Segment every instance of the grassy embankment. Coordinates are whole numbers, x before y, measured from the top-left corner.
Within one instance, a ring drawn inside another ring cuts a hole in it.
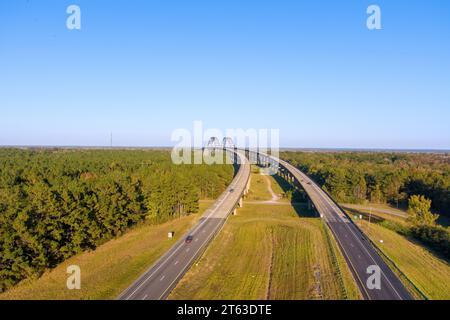
[[[355,220],[361,228],[380,249],[385,255],[389,257],[406,276],[430,299],[450,299],[450,267],[449,263],[432,252],[419,243],[383,226],[382,224],[372,223],[369,225],[367,218],[370,209],[364,208],[355,209],[346,207],[347,211],[353,219],[354,215],[360,213],[364,216],[363,220],[357,219]],[[376,221],[377,217],[396,223],[404,227],[408,225],[405,219],[394,216],[378,211],[379,207],[375,206],[371,213],[375,219],[371,221]]]
[[[38,279],[25,280],[6,292],[0,295],[0,299],[114,299],[154,262],[181,236],[197,221],[201,214],[210,204],[200,203],[200,213],[184,217],[159,225],[144,225],[138,226],[116,239],[107,242],[93,251],[79,254],[67,260],[55,268],[45,273]],[[70,265],[78,265],[81,270],[81,290],[68,290],[66,286],[67,275],[66,268]],[[175,231],[175,239],[169,240],[166,235],[170,231]]]
[[[188,272],[168,298],[175,299],[345,299],[359,299],[359,292],[340,252],[319,218],[313,217],[305,210],[305,206],[277,205],[267,205],[264,201],[272,200],[272,195],[268,190],[266,177],[252,173],[251,184],[251,192],[236,216],[231,216],[222,231],[212,243],[203,256]],[[283,192],[273,177],[269,177],[274,193],[279,194]],[[263,202],[256,203],[255,199]]]

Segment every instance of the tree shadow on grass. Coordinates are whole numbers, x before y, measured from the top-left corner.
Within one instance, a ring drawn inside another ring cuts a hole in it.
[[[361,211],[348,207],[344,205],[341,205],[341,206],[347,213],[352,215],[357,218],[361,215],[365,220],[369,220],[369,213]],[[370,220],[375,223],[380,223],[387,220],[374,214],[371,215],[370,216]]]
[[[274,178],[281,188],[284,194],[289,194],[287,193],[292,192],[292,196],[290,202],[296,213],[300,217],[313,218],[317,218],[317,212],[313,209],[309,207],[308,203],[308,199],[306,193],[301,191],[296,190],[289,182],[279,175],[273,175]]]

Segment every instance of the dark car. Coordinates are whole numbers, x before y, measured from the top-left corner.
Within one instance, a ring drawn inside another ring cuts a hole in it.
[[[193,239],[193,236],[192,235],[188,235],[185,240],[185,243],[191,243]]]
[[[232,187],[229,191],[230,193],[234,192],[234,189]]]

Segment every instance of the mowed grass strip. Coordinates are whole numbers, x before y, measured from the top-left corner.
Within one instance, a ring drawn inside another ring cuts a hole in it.
[[[392,209],[387,206],[376,205],[373,206],[372,211],[370,207],[359,206],[351,204],[340,204],[343,209],[352,217],[355,215],[359,216],[361,213],[367,220],[370,215],[373,219],[379,218],[395,222],[401,225],[405,225],[406,221],[407,213],[403,211],[396,209]],[[389,210],[397,214],[404,214],[406,217],[402,217],[395,215],[389,214],[379,210]]]
[[[189,271],[171,294],[170,299],[331,299],[341,299],[345,297],[332,262],[331,249],[324,238],[324,226],[319,218],[299,218],[291,206],[267,206],[259,204],[248,204],[238,211],[238,215],[230,217],[228,222],[200,260]]]
[[[238,215],[230,217],[222,230],[197,263],[193,265],[171,294],[168,299],[341,299],[346,298],[357,299],[361,296],[340,252],[327,240],[325,227],[320,219],[300,217],[292,206],[273,206],[262,204],[248,203],[244,202],[244,207],[238,210]],[[258,198],[267,188],[259,186],[257,175],[253,175],[251,188]],[[258,187],[254,188],[255,183]]]
[[[25,280],[6,292],[0,295],[0,299],[37,299],[41,300],[64,299],[114,299],[146,270],[188,230],[197,221],[201,214],[210,204],[200,204],[200,213],[184,217],[159,225],[144,225],[138,226],[117,239],[110,240],[93,251],[79,254],[67,260],[55,268],[43,274],[40,278]],[[81,270],[81,290],[68,290],[66,284],[68,275],[65,271],[69,265],[78,265]],[[167,236],[168,231],[175,231],[175,239],[169,240]]]
[[[286,197],[285,193],[274,178],[270,176],[267,178],[270,179],[271,183],[272,191],[273,189],[274,193],[280,197],[278,200],[279,203],[290,203],[291,201]]]
[[[326,237],[331,248],[331,254],[334,256],[331,258],[334,268],[336,279],[340,280],[341,284],[342,296],[349,300],[360,300],[363,298],[361,293],[355,281],[355,279],[337,243],[328,227],[324,227],[324,233]]]
[[[266,178],[264,176],[257,173],[258,171],[255,166],[252,166],[251,181],[251,187],[248,194],[246,198],[246,200],[260,201],[267,201],[272,199],[272,196],[268,189],[267,182]],[[272,185],[273,186],[274,182]]]
[[[253,165],[251,176],[251,187],[246,197],[246,200],[251,201],[268,201],[272,200],[272,195],[267,187],[269,182],[272,190],[276,195],[280,197],[277,202],[282,203],[289,202],[288,198],[283,198],[284,191],[277,181],[273,176],[259,174],[259,169]]]
[[[438,257],[428,250],[419,244],[397,233],[382,226],[373,223],[368,227],[368,221],[362,221],[362,229],[395,264],[429,299],[450,299],[450,266],[448,262]],[[381,244],[380,240],[384,241]]]
[[[328,253],[327,248],[320,243],[321,239],[320,224],[311,221],[311,225],[302,225],[302,227],[280,226],[273,226],[272,228],[274,239],[274,244],[275,250],[272,271],[272,278],[269,298],[274,299],[321,299],[330,296],[334,298],[339,296],[335,290],[335,286],[332,280],[330,286],[328,277],[333,274],[332,270],[327,258]],[[325,254],[325,259],[318,254]]]

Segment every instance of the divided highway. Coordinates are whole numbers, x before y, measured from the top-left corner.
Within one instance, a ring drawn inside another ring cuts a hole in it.
[[[178,241],[147,271],[119,296],[118,299],[125,300],[152,300],[165,299],[190,267],[205,249],[211,240],[218,232],[241,199],[248,186],[250,174],[250,164],[243,150],[237,150],[236,155],[239,159],[239,169],[233,181],[190,231]],[[318,185],[302,172],[285,161],[260,153],[264,157],[273,163],[277,163],[294,177],[307,193],[314,205],[333,233],[354,276],[364,298],[372,300],[408,300],[413,298],[398,278],[359,229]],[[380,267],[380,289],[374,288],[370,289],[367,282],[373,271],[369,272],[372,266]],[[188,242],[184,241],[189,234],[193,240]]]
[[[214,203],[204,214],[197,224],[184,236],[178,241],[149,269],[117,298],[121,300],[157,300],[166,298],[182,277],[207,246],[211,240],[218,232],[225,222],[230,213],[234,210],[247,188],[250,175],[250,165],[244,154],[237,150],[236,154],[239,159],[239,169],[231,184],[227,188]],[[185,242],[188,235],[192,237],[189,242]]]
[[[270,157],[272,160],[279,161],[280,166],[289,171],[301,185],[310,198],[317,210],[330,228],[341,248],[345,258],[353,273],[359,287],[365,299],[376,300],[409,300],[413,298],[401,282],[362,233],[357,226],[352,223],[344,213],[320,187],[306,175],[296,168],[285,161]],[[380,289],[368,289],[367,281],[371,274],[368,272],[368,268],[375,265],[381,269]]]

